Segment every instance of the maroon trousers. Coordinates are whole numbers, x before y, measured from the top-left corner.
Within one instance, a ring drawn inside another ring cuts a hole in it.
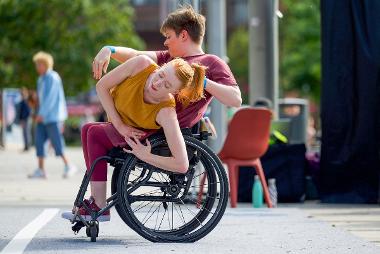
[[[108,151],[114,147],[113,143],[107,134],[107,128],[109,128],[110,123],[105,123],[97,122],[95,123],[91,123],[85,124],[82,128],[81,135],[83,152],[87,170],[89,170],[92,164],[98,157],[107,155]],[[107,162],[104,160],[100,160],[96,165],[92,174],[91,181],[107,181]]]

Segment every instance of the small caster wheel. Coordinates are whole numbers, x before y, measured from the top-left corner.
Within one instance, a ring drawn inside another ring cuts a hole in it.
[[[97,221],[92,223],[91,222],[90,227],[87,227],[86,230],[86,235],[91,238],[91,242],[96,242],[96,237],[98,237],[99,231],[99,225]]]

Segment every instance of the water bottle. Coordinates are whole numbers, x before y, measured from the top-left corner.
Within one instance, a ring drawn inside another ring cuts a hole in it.
[[[278,206],[277,205],[278,199],[278,195],[276,185],[276,181],[273,177],[272,179],[269,179],[268,181],[269,187],[268,185],[270,199],[273,206],[274,207]]]
[[[252,199],[253,207],[258,208],[262,207],[263,205],[263,190],[261,182],[258,176],[259,175],[255,175],[254,180],[254,182],[252,190]]]

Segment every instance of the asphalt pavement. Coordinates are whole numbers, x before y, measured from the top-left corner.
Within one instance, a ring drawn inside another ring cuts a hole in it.
[[[67,156],[79,169],[78,174],[71,179],[62,179],[63,163],[51,153],[46,162],[48,180],[30,180],[26,176],[36,168],[36,159],[33,150],[26,153],[19,152],[18,148],[13,147],[0,151],[0,253],[74,253],[105,253],[110,250],[114,253],[206,253],[343,253],[380,253],[380,206],[352,206],[322,205],[315,202],[303,204],[279,204],[279,207],[272,209],[265,208],[255,209],[248,204],[240,204],[234,209],[228,208],[220,223],[209,235],[195,243],[152,243],[141,237],[127,226],[119,217],[115,209],[111,209],[111,222],[100,223],[100,234],[96,243],[90,242],[83,229],[77,236],[70,230],[71,224],[60,217],[61,212],[71,208],[82,177],[84,166],[81,148],[67,148]]]

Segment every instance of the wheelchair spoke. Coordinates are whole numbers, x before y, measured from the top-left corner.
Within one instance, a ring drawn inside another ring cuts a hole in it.
[[[187,210],[193,215],[194,215],[196,220],[198,221],[199,225],[202,225],[202,222],[200,221],[199,220],[196,216],[196,214],[188,208],[185,204],[181,198],[180,200]]]
[[[198,208],[196,209],[205,210],[209,212],[209,213],[213,214],[214,213],[210,211],[210,210],[203,207],[202,208]],[[199,203],[198,202],[193,200],[192,198],[188,198],[189,200],[195,204]]]
[[[148,194],[153,194],[162,193],[162,191],[160,190],[154,190],[150,191],[136,195],[134,196],[144,196]]]
[[[173,201],[171,205],[172,209],[171,208],[172,212],[172,218],[171,216],[172,222],[171,220],[172,224],[171,223],[172,226],[172,230],[174,226],[174,212],[173,208],[174,204]]]
[[[151,175],[153,176],[149,177],[157,182],[161,182],[161,180],[156,179],[153,175],[153,174]]]
[[[143,205],[144,203],[143,201],[142,204],[141,204],[136,208],[132,211],[135,212],[136,212],[152,203],[157,202],[155,201],[149,201],[147,204]]]
[[[212,183],[208,183],[210,184],[206,183],[202,186],[215,185],[220,184],[220,182],[214,182]],[[203,185],[199,184],[195,184],[193,185],[189,186],[191,187],[200,187]]]
[[[158,205],[158,210],[156,219],[156,223],[154,229],[156,229],[157,225],[158,218],[159,216],[160,208],[162,204],[161,202],[159,206]]]
[[[139,175],[135,174],[134,172],[130,172],[130,175],[132,175],[136,177],[137,179],[140,178],[141,178],[141,174]]]
[[[164,208],[164,214],[163,214],[159,225],[158,230],[160,229],[163,221],[165,217],[165,215],[167,211],[168,210]]]
[[[160,181],[164,181],[168,182],[171,180],[167,178],[165,178],[165,173],[164,175],[161,171],[159,174],[160,177],[161,175],[162,179],[165,179]]]
[[[148,221],[154,214],[157,209],[159,210],[159,209],[161,205],[161,203],[152,213],[145,221],[146,222],[143,222],[144,220],[142,222],[143,225],[145,225]],[[150,210],[149,210],[146,216],[149,214]],[[154,207],[154,204],[153,205]]]
[[[168,222],[169,228],[173,229],[172,228],[170,219],[170,215],[168,214],[170,214],[168,209],[165,210],[168,210],[167,215]]]
[[[192,180],[195,180],[193,179],[197,178],[202,175],[206,173],[206,171],[203,171],[203,172],[195,176],[193,176]]]
[[[178,205],[180,212],[180,214],[178,211],[176,207],[174,206],[175,209],[182,220],[185,224],[186,224],[186,223],[182,210],[180,205]]]
[[[155,201],[153,201],[153,203],[149,210],[146,214],[145,216],[142,220],[143,223],[144,221],[148,215],[149,215],[149,213],[154,206],[155,205]],[[144,224],[148,221],[145,221],[146,222],[142,224]],[[150,216],[149,218],[146,220],[149,220]],[[152,214],[153,216],[153,213]]]
[[[206,182],[204,185],[198,184],[191,185],[190,187],[195,187],[208,186],[208,185]]]

